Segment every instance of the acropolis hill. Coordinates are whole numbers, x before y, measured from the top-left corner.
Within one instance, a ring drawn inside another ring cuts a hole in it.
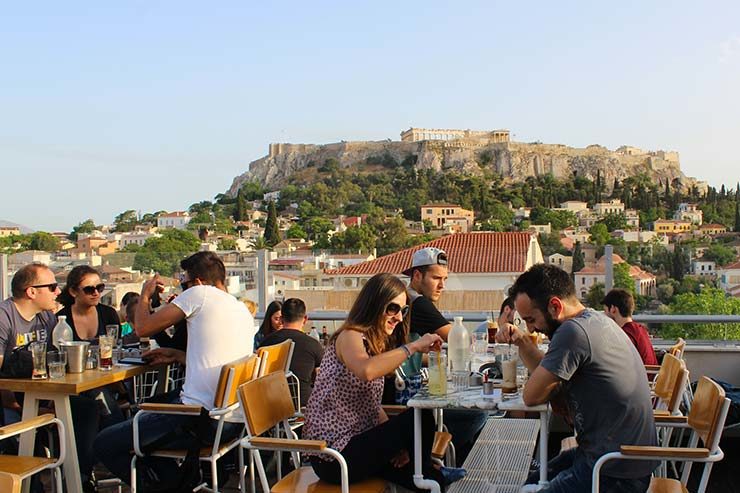
[[[319,166],[332,157],[336,159],[341,167],[359,169],[365,164],[382,162],[385,167],[410,163],[418,169],[433,169],[439,171],[451,171],[480,175],[487,168],[510,180],[522,181],[531,176],[550,174],[559,179],[575,175],[595,179],[598,171],[607,187],[611,187],[615,178],[619,180],[645,172],[654,182],[679,179],[684,189],[696,184],[702,192],[707,185],[681,173],[678,153],[671,151],[644,151],[635,147],[623,146],[613,151],[599,145],[591,145],[585,148],[575,148],[560,144],[525,143],[511,142],[509,130],[480,131],[445,129],[411,128],[401,133],[401,140],[340,142],[322,145],[279,143],[270,144],[268,155],[250,163],[249,171],[236,177],[227,193],[234,196],[243,183],[254,180],[275,191],[288,182],[288,177],[312,166]]]

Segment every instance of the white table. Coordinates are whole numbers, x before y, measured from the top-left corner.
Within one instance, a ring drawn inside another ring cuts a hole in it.
[[[434,493],[440,493],[440,486],[436,481],[424,478],[422,472],[421,443],[421,411],[426,408],[435,411],[447,409],[520,411],[538,412],[540,421],[539,458],[540,464],[540,479],[537,485],[528,485],[524,491],[536,491],[547,484],[548,441],[549,406],[545,404],[534,406],[526,406],[520,396],[506,401],[502,401],[498,392],[495,398],[482,395],[480,387],[475,387],[463,392],[449,392],[444,396],[430,396],[426,387],[408,401],[408,406],[414,409],[414,483],[418,488],[430,490]],[[442,420],[438,418],[437,425],[441,428]]]

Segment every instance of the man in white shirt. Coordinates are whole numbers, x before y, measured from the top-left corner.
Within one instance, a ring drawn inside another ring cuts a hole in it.
[[[182,282],[183,293],[156,312],[149,313],[150,298],[163,286],[158,275],[144,284],[136,313],[135,332],[141,337],[153,335],[182,320],[187,322],[188,339],[186,352],[170,348],[160,348],[148,353],[144,356],[153,363],[165,363],[178,362],[186,367],[185,383],[180,394],[171,398],[170,402],[201,406],[207,410],[212,409],[221,366],[251,354],[255,332],[254,321],[245,305],[229,294],[225,287],[225,266],[214,252],[199,252],[182,261],[181,266],[184,271]],[[133,447],[132,420],[104,429],[96,438],[95,449],[98,457],[111,472],[126,482],[130,482],[130,460]],[[193,417],[151,414],[139,420],[139,435],[143,449],[154,443],[163,448],[188,448],[193,438],[182,430],[192,425]],[[149,469],[154,471],[161,480],[166,481],[178,472],[174,460],[157,458],[148,458]],[[238,417],[224,427],[222,438],[227,439],[237,436],[242,430],[241,421]]]

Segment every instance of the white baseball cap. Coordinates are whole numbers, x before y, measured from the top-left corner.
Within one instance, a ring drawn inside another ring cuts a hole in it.
[[[411,277],[414,268],[431,265],[446,265],[448,264],[446,252],[441,249],[433,247],[426,247],[415,252],[412,259],[412,263],[411,267],[403,271],[404,275]]]

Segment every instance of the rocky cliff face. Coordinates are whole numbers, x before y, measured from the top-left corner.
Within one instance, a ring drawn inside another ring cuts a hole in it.
[[[245,182],[256,180],[269,189],[278,190],[293,173],[313,165],[320,165],[330,158],[336,159],[343,168],[356,167],[371,160],[392,160],[399,164],[410,158],[415,159],[417,169],[432,169],[438,171],[452,171],[479,175],[488,168],[511,180],[522,181],[528,177],[549,174],[560,179],[575,175],[595,179],[598,172],[609,188],[617,177],[620,181],[630,176],[645,172],[654,182],[679,179],[685,189],[696,184],[702,189],[705,185],[682,174],[676,153],[629,151],[612,151],[596,145],[585,148],[575,148],[554,144],[531,144],[511,142],[482,145],[477,140],[461,140],[452,141],[397,142],[393,141],[365,142],[344,142],[324,145],[274,144],[270,147],[271,154],[250,163],[248,172],[235,178],[227,193],[233,196]]]

